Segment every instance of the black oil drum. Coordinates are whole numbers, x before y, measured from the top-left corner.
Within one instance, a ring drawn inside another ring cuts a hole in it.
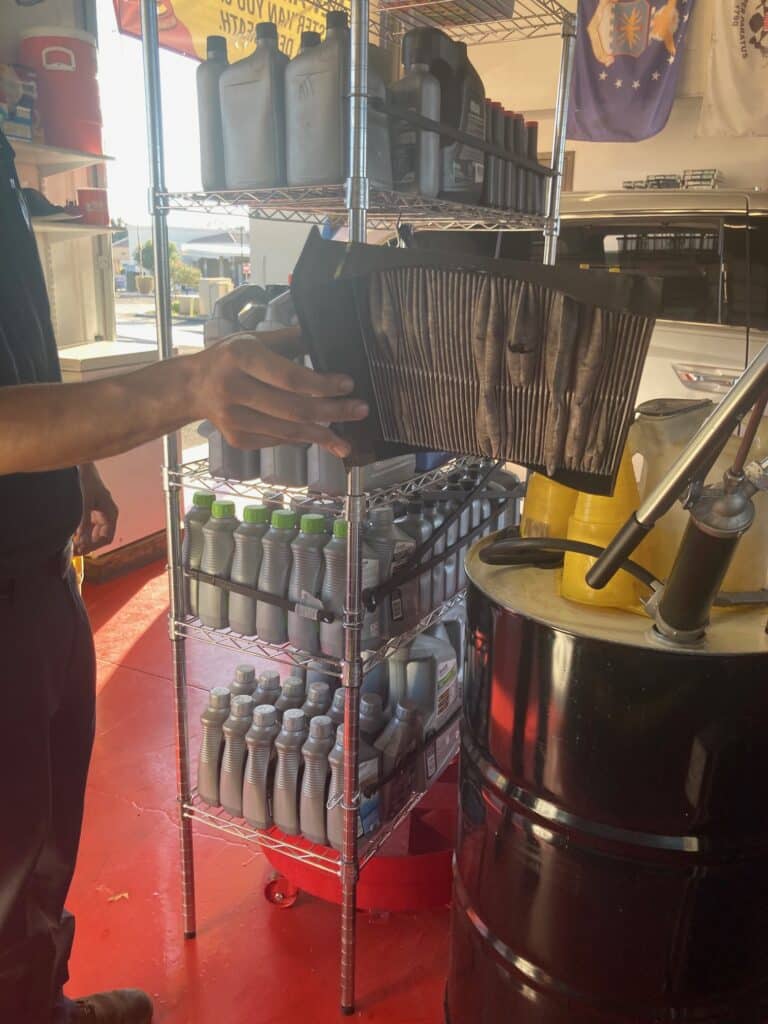
[[[768,648],[764,609],[715,612],[706,642],[697,650],[681,650],[655,638],[648,618],[630,613],[594,610],[560,599],[554,571],[483,566],[474,548],[468,560],[470,649],[461,758],[459,834],[456,849],[451,960],[445,1007],[449,1024],[611,1024],[665,1022],[759,1024],[768,1018]]]

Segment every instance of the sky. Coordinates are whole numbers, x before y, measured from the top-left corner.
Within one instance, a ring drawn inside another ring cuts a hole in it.
[[[99,35],[99,82],[104,131],[104,152],[115,159],[108,164],[108,185],[110,192],[110,214],[131,224],[149,224],[148,197],[149,186],[147,140],[141,42],[118,32],[112,0],[97,0]],[[169,191],[197,191],[201,190],[195,76],[197,61],[162,50],[160,54],[164,119],[166,180]],[[171,225],[196,227],[237,227],[244,219],[195,213],[176,213],[169,217]]]

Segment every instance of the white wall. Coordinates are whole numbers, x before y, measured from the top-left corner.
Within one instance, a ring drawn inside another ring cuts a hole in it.
[[[250,230],[251,252],[251,283],[263,286],[271,284],[286,284],[292,272],[311,227],[299,224],[252,220]]]
[[[768,139],[709,139],[696,136],[702,94],[705,87],[714,5],[726,0],[698,0],[693,14],[678,86],[678,96],[666,128],[655,137],[640,143],[598,143],[568,142],[568,149],[575,151],[575,189],[580,190],[619,189],[623,180],[643,178],[650,173],[679,173],[688,168],[718,168],[723,176],[723,184],[731,187],[768,188]],[[485,83],[487,96],[540,121],[540,148],[541,152],[550,150],[553,128],[553,111],[559,67],[561,43],[558,36],[518,43],[482,45],[471,48],[470,56]],[[572,0],[567,6],[576,8]]]

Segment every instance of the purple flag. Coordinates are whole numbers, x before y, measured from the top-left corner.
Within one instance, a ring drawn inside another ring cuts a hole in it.
[[[578,0],[578,30],[567,134],[569,139],[592,141],[638,141],[657,134],[666,125],[675,95],[682,53],[695,0],[622,0]]]

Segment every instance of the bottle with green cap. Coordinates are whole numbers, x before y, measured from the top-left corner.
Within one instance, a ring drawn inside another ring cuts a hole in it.
[[[263,554],[258,581],[258,589],[276,597],[287,599],[292,563],[291,543],[297,534],[295,511],[278,509],[272,512],[270,529],[264,534],[262,541]],[[284,608],[262,601],[257,601],[256,620],[256,632],[262,640],[276,645],[287,642],[287,612]]]
[[[183,564],[186,569],[200,570],[203,547],[203,527],[210,517],[212,505],[216,496],[210,492],[195,492],[192,501],[192,505],[185,515],[182,551]],[[187,612],[195,617],[198,613],[198,581],[185,578],[185,591]]]
[[[267,505],[249,505],[243,509],[243,521],[234,532],[234,543],[235,547],[230,580],[256,589],[262,560],[262,540],[268,529],[271,512]],[[256,598],[231,592],[229,596],[229,625],[232,630],[246,636],[254,635],[256,631]]]
[[[212,505],[211,516],[203,527],[203,549],[200,568],[204,572],[229,581],[234,555],[234,534],[238,525],[234,503],[230,501],[214,501]],[[228,624],[228,592],[212,584],[200,582],[198,592],[198,614],[203,624],[212,628],[225,628]]]
[[[300,522],[300,531],[291,543],[292,563],[288,593],[288,599],[296,603],[296,609],[287,613],[288,641],[300,650],[313,653],[320,653],[319,622],[313,616],[323,607],[320,597],[324,566],[323,550],[329,540],[326,519],[322,514],[302,514]]]
[[[334,621],[330,623],[320,622],[320,648],[323,653],[338,658],[343,657],[343,613],[346,589],[348,522],[342,518],[334,521],[333,536],[323,549],[324,567],[321,595],[324,610],[334,613]],[[364,590],[374,586],[379,582],[380,561],[376,553],[366,542],[362,544],[362,586]],[[364,649],[368,649],[380,643],[380,617],[375,613],[365,613],[361,642]]]

